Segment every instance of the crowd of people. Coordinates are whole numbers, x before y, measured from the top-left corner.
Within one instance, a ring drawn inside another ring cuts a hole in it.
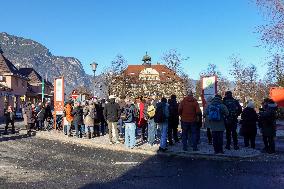
[[[223,98],[219,95],[206,98],[206,105],[202,113],[199,104],[190,91],[185,98],[178,102],[176,95],[171,95],[170,99],[162,98],[157,100],[155,96],[145,98],[141,97],[135,99],[133,98],[123,97],[118,100],[115,96],[111,95],[108,100],[93,100],[81,102],[70,100],[65,104],[62,126],[63,125],[63,133],[69,137],[88,138],[100,137],[108,132],[110,145],[124,143],[127,148],[135,148],[138,140],[147,143],[152,146],[156,144],[159,145],[159,151],[166,152],[168,145],[174,145],[181,140],[184,151],[188,151],[189,147],[194,151],[199,151],[198,146],[200,143],[200,129],[203,127],[207,129],[207,134],[208,144],[213,146],[215,154],[224,153],[223,144],[223,139],[224,131],[226,131],[226,140],[225,149],[230,150],[239,150],[238,139],[239,135],[243,136],[245,147],[256,148],[255,142],[258,128],[260,129],[265,147],[263,151],[269,153],[275,153],[276,117],[277,106],[272,100],[268,98],[264,100],[257,114],[253,100],[249,100],[244,108],[240,105],[239,101],[232,97],[232,92],[228,91]],[[24,109],[24,121],[27,128],[27,134],[31,135],[31,129],[42,130],[46,129],[53,116],[49,103],[35,105],[28,102]],[[15,113],[10,105],[5,111],[6,121],[5,134],[7,134],[8,125],[12,124],[12,133],[16,133],[14,125]],[[180,123],[181,127],[181,136],[179,136],[178,127]],[[241,126],[238,132],[238,125],[242,125]]]
[[[39,103],[36,105],[29,102],[24,105],[22,113],[24,121],[24,124],[27,130],[27,134],[31,136],[32,130],[33,129],[39,131],[46,130],[52,119],[53,119],[52,110],[50,103],[51,102],[46,102],[45,104]],[[5,135],[9,134],[8,133],[8,127],[10,123],[11,125],[11,133],[15,135],[15,112],[12,106],[10,104],[7,109],[4,110],[5,121],[6,123],[4,134]]]

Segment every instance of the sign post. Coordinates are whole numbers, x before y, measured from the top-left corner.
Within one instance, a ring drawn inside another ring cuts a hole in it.
[[[208,97],[214,97],[217,93],[217,76],[209,76],[207,77],[203,77],[201,78],[202,88],[202,100],[203,108],[205,108],[207,102],[206,101]]]
[[[62,77],[55,79],[54,84],[54,113],[55,111],[54,120],[54,126],[56,130],[56,115],[63,115],[64,107],[64,78]]]
[[[44,95],[45,87],[44,78],[42,78],[42,104],[44,101]]]

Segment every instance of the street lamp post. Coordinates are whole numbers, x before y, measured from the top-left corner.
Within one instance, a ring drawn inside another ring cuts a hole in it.
[[[94,87],[95,87],[95,74],[98,64],[96,62],[92,62],[94,63],[90,64],[94,74]],[[95,96],[95,88],[94,88],[93,93],[94,93],[93,96]]]

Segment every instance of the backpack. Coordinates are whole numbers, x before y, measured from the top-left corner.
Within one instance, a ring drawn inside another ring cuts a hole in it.
[[[240,109],[239,111],[239,106],[237,100],[233,99],[229,99],[224,102],[224,103],[226,106],[229,112],[229,114],[228,118],[232,119],[236,119],[239,115]]]
[[[134,118],[138,119],[139,117],[139,113],[140,115],[139,108],[138,110],[137,106],[135,106],[134,111]]]
[[[208,115],[209,121],[220,121],[221,119],[221,110],[220,105],[215,105],[211,104],[210,106],[209,104],[209,113]]]
[[[158,103],[158,105],[155,112],[154,119],[155,123],[162,123],[166,120],[165,111],[164,113],[165,105],[161,104],[160,106]]]
[[[153,105],[149,105],[151,106],[148,106],[147,110],[147,114],[149,118],[150,119],[154,117],[155,116],[155,112],[156,110],[154,106]]]
[[[134,118],[134,112],[135,108],[133,111],[132,107],[127,107],[126,109],[125,107],[123,114],[125,115],[121,118],[125,121],[126,120],[128,120],[132,122],[135,120],[133,120]],[[129,119],[132,117],[132,120]]]

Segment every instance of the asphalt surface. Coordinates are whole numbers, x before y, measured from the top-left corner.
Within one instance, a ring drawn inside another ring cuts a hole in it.
[[[0,139],[0,188],[10,189],[27,188],[79,188],[86,189],[93,188],[97,189],[101,188],[128,189],[139,188],[148,189],[155,188],[159,189],[176,188],[204,188],[221,189],[226,188],[248,189],[252,188],[265,189],[284,189],[284,156],[281,152],[281,154],[254,159],[236,160],[216,160],[185,158],[174,156],[169,156],[161,155],[151,156],[84,147],[72,144],[40,139],[23,135],[22,137],[17,136]]]

